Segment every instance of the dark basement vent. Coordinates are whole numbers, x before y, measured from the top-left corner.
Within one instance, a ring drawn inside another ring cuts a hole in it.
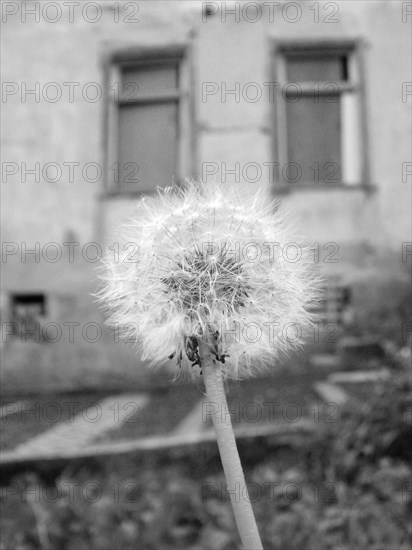
[[[11,307],[13,319],[30,319],[35,320],[39,317],[45,316],[47,303],[45,294],[41,293],[21,293],[11,295]]]
[[[312,310],[323,322],[340,324],[344,322],[345,314],[351,304],[351,290],[349,286],[341,284],[340,280],[331,279],[324,290],[321,300]]]

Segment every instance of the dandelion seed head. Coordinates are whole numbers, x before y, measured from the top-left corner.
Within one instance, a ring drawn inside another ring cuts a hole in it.
[[[188,182],[183,188],[169,187],[159,191],[156,196],[146,197],[140,201],[131,219],[121,227],[119,235],[119,257],[114,258],[112,253],[107,253],[101,277],[103,284],[98,296],[110,312],[109,324],[128,327],[128,335],[136,338],[141,346],[143,358],[159,365],[172,356],[179,366],[195,372],[192,367],[196,360],[196,344],[201,340],[207,343],[217,358],[225,375],[234,378],[252,375],[265,365],[274,365],[281,354],[302,343],[303,337],[312,322],[310,307],[316,299],[318,283],[311,270],[308,249],[302,246],[298,249],[300,256],[297,262],[284,253],[285,248],[296,246],[296,239],[284,216],[280,214],[277,203],[269,201],[263,189],[249,198],[242,197],[236,187],[215,183],[207,184]],[[297,335],[294,339],[285,333],[285,327],[296,327]],[[136,251],[130,262],[130,246]]]

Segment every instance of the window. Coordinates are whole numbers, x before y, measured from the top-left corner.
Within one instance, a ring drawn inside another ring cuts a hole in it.
[[[35,319],[46,314],[46,300],[44,294],[14,294],[11,296],[12,308],[12,315],[13,319],[18,319],[22,320],[29,319]]]
[[[190,132],[187,93],[187,72],[182,49],[171,51],[119,54],[113,56],[109,64],[108,101],[108,118],[106,142],[107,154],[107,191],[111,193],[130,194],[155,192],[157,186],[164,187],[178,181],[181,177],[190,175],[187,147]]]
[[[39,323],[46,317],[46,298],[44,294],[11,294],[11,318],[13,325],[14,334],[19,335],[25,338],[27,336],[32,337],[37,341],[39,341]]]
[[[281,185],[298,186],[319,185],[332,187],[342,185],[360,185],[368,183],[366,160],[366,137],[364,120],[362,84],[359,53],[354,43],[342,45],[330,43],[321,45],[305,44],[294,44],[279,46],[276,51],[276,80],[279,84],[276,88],[276,137],[278,161],[278,180]]]

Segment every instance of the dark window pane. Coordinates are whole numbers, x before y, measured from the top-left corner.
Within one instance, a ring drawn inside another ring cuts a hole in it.
[[[341,78],[344,82],[349,80],[349,67],[348,56],[344,55],[340,57],[341,73]]]
[[[172,184],[172,179],[176,174],[177,146],[177,124],[178,108],[177,103],[170,103],[133,105],[120,105],[119,110],[119,185],[121,191],[131,191],[150,192],[155,191],[157,185],[163,187]]]
[[[177,66],[168,64],[167,66],[157,65],[131,68],[122,70],[122,82],[121,99],[132,99],[137,98],[142,95],[146,95],[152,93],[163,92],[169,90],[176,90],[178,86],[178,75]]]
[[[295,102],[286,102],[288,137],[288,157],[289,163],[296,163],[297,167],[290,166],[288,170],[283,168],[283,183],[320,183],[329,184],[341,182],[341,136],[340,97],[336,97],[334,102],[323,102],[322,97],[318,103],[311,97],[303,97]]]
[[[334,82],[347,80],[347,56],[318,56],[314,57],[310,56],[293,57],[287,58],[287,77],[290,82],[300,82],[323,81]]]

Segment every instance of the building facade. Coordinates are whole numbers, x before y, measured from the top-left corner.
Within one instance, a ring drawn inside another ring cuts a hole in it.
[[[129,215],[141,194],[186,178],[232,182],[249,191],[263,185],[291,213],[324,272],[352,288],[352,298],[368,313],[384,286],[395,281],[406,282],[411,261],[411,110],[412,90],[410,66],[412,8],[410,2],[378,0],[323,2],[194,2],[184,0],[131,2],[2,2],[3,49],[2,125],[3,129],[2,190],[2,340],[5,386],[52,387],[114,383],[134,377],[141,365],[134,349],[118,342],[118,334],[103,328],[104,318],[91,295],[97,289],[99,258],[107,246],[116,255],[115,227]]]

